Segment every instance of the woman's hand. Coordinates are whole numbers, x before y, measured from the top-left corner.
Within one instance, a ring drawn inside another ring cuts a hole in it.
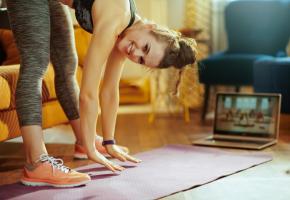
[[[113,172],[120,171],[122,171],[126,168],[122,168],[124,167],[118,165],[107,159],[107,158],[97,151],[95,151],[91,153],[88,153],[88,158],[93,161],[103,165]]]
[[[115,145],[106,145],[105,147],[109,155],[113,156],[112,157],[124,162],[127,161],[129,161],[135,163],[140,163],[141,161],[140,159],[134,158],[135,157],[129,155],[123,151],[122,150],[122,149],[118,147],[120,146],[118,146],[114,144]]]

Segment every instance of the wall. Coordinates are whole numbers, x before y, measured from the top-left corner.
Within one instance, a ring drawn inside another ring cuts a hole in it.
[[[185,19],[184,20],[185,10],[185,1],[187,0],[167,0],[167,11],[168,27],[172,28],[173,29],[178,29],[183,28]]]

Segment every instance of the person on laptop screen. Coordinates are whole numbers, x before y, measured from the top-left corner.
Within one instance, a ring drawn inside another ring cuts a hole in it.
[[[254,149],[261,149],[276,143],[278,136],[278,130],[281,99],[281,95],[277,94],[253,94],[231,93],[217,93],[213,136],[211,137],[195,141],[194,144],[200,145],[230,147]]]
[[[242,96],[234,96],[229,95],[225,96],[219,96],[218,101],[217,113],[216,120],[216,128],[221,131],[228,132],[226,131],[237,132],[244,132],[256,134],[273,134],[275,131],[275,118],[277,110],[275,107],[276,102],[274,97],[264,97]]]

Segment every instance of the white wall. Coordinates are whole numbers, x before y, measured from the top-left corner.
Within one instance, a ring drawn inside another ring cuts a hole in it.
[[[187,0],[167,0],[168,9],[167,13],[168,23],[168,27],[172,28],[173,29],[178,29],[183,28],[185,19],[184,20],[185,12],[185,1]]]

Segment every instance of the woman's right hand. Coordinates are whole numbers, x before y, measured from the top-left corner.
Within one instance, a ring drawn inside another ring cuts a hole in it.
[[[125,168],[121,166],[116,164],[109,160],[107,158],[97,151],[93,151],[95,152],[88,153],[88,158],[93,161],[102,165],[103,165],[113,172],[115,173],[117,171],[123,171]]]

